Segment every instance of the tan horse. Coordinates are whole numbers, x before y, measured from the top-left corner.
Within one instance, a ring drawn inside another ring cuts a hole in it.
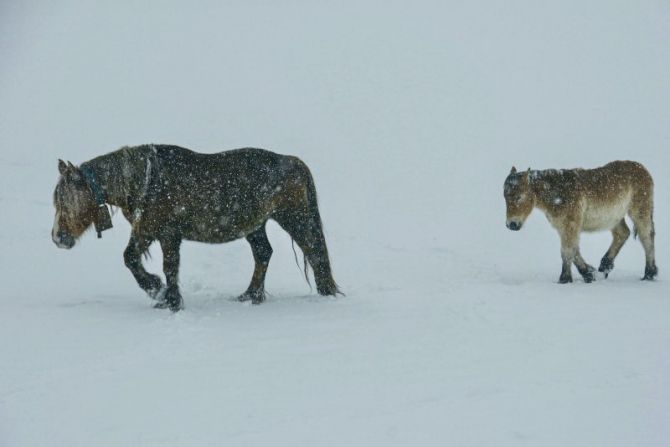
[[[612,231],[613,241],[602,259],[598,270],[607,276],[614,266],[613,261],[631,233],[623,217],[628,214],[634,224],[635,235],[639,237],[645,251],[646,261],[644,280],[652,280],[657,274],[654,250],[653,195],[653,180],[648,171],[640,163],[629,161],[614,161],[602,167],[594,169],[550,170],[517,172],[514,166],[504,183],[504,196],[506,201],[507,215],[506,225],[510,230],[519,231],[529,214],[536,207],[543,211],[551,224],[559,233],[561,241],[562,271],[559,279],[560,283],[572,282],[571,266],[573,262],[586,282],[595,280],[595,269],[584,261],[579,250],[579,233],[607,230]]]

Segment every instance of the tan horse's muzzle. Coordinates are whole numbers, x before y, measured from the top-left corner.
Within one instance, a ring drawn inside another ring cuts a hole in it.
[[[514,219],[509,219],[506,224],[507,228],[513,231],[518,231],[522,228],[523,224],[523,221]]]

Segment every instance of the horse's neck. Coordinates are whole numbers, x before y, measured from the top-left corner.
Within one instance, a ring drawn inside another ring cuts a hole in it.
[[[558,172],[554,170],[533,170],[529,172],[529,184],[535,198],[535,206],[544,211],[548,205],[546,202],[548,195],[547,193],[553,188],[552,178]]]
[[[541,209],[545,210],[567,199],[567,195],[573,194],[575,190],[575,186],[579,181],[579,170],[569,169],[550,169],[541,171],[531,171],[529,177],[531,189],[535,197],[536,206]]]
[[[107,203],[120,207],[126,207],[128,203],[128,198],[137,195],[142,188],[145,177],[145,172],[147,164],[147,157],[137,148],[124,148],[99,157],[84,163],[95,172],[96,178],[98,183],[105,193]]]

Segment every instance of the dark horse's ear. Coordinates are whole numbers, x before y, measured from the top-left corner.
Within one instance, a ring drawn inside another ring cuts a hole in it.
[[[517,171],[515,167],[513,166],[511,169],[510,174],[516,174]]]
[[[77,181],[81,178],[80,170],[69,161],[66,163],[59,159],[59,171],[62,175],[68,179],[72,180]]]
[[[78,167],[74,165],[69,161],[68,162],[68,168],[70,171],[70,177],[72,180],[77,181],[81,180],[81,179],[83,175]]]

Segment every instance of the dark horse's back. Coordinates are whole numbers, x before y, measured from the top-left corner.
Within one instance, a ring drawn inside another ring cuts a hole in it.
[[[156,145],[137,148],[154,152],[157,166],[150,199],[152,214],[161,227],[177,232],[182,239],[211,243],[223,243],[248,236],[264,226],[268,219],[274,219],[297,242],[314,270],[318,291],[323,294],[335,294],[338,288],[333,281],[317,201],[315,185],[308,167],[297,157],[283,155],[262,149],[246,148],[210,154],[198,153],[178,146]]]
[[[252,232],[275,214],[281,212],[283,206],[301,192],[306,196],[306,190],[312,182],[308,167],[297,158],[274,153],[263,149],[245,148],[210,154],[199,153],[177,146],[155,145],[155,163],[151,197],[153,215],[161,221],[161,225],[177,226],[182,239],[213,243],[222,243],[241,238]]]

